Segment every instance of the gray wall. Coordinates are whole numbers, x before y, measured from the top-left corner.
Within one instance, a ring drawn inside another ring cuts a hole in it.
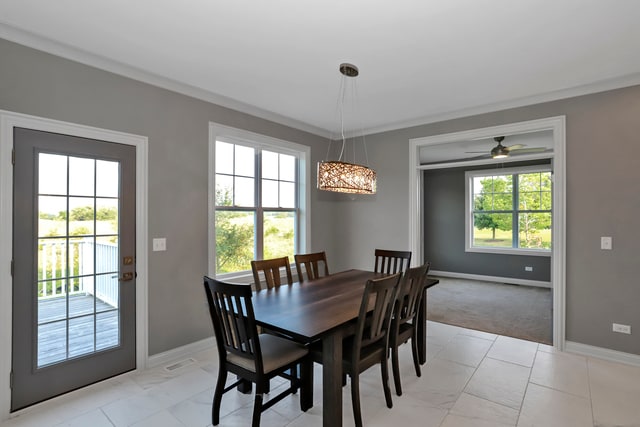
[[[419,126],[367,136],[370,164],[378,171],[378,193],[372,197],[360,196],[353,201],[335,205],[337,238],[344,241],[337,247],[340,266],[372,267],[374,247],[407,249],[409,244],[408,233],[409,139],[562,115],[566,115],[566,220],[566,291],[566,338],[571,341],[640,355],[640,340],[636,331],[631,335],[612,333],[612,322],[632,325],[633,331],[640,329],[640,282],[636,268],[640,251],[640,194],[638,188],[640,181],[640,85],[628,88]],[[613,236],[613,251],[600,251],[600,236]],[[616,155],[605,154],[606,148],[614,148]]]
[[[206,306],[201,276],[207,273],[207,235],[208,125],[211,121],[311,146],[313,164],[326,155],[327,140],[310,134],[83,65],[0,39],[0,109],[146,136],[149,140],[148,177],[149,237],[167,237],[167,252],[149,252],[149,351],[151,355],[194,342],[212,335],[212,329]],[[326,250],[330,259],[334,257],[331,234],[325,231],[331,229],[332,199],[325,197],[322,201],[316,190],[311,192],[312,223],[312,250]]]
[[[549,282],[551,278],[550,271],[550,257],[470,252],[465,252],[465,172],[469,170],[488,169],[487,165],[474,167],[428,170],[424,171],[424,259],[431,262],[431,269],[441,271],[532,280]],[[536,164],[549,164],[548,159],[543,162],[509,162],[508,167],[522,166]],[[525,272],[525,266],[534,267],[532,272]]]
[[[378,174],[378,193],[373,196],[346,196],[312,191],[312,250],[327,250],[332,270],[353,267],[373,268],[373,248],[407,249],[408,245],[409,139],[560,115],[567,116],[567,340],[640,355],[639,335],[612,334],[611,322],[627,324],[640,329],[640,283],[635,269],[639,254],[640,228],[636,225],[640,207],[637,185],[640,180],[640,119],[640,86],[629,88],[409,128],[366,136],[370,162]],[[313,163],[326,156],[326,140],[280,125],[0,40],[0,109],[149,136],[149,237],[167,236],[168,251],[149,253],[149,348],[150,355],[211,336],[200,280],[207,267],[207,129],[209,120],[312,146]],[[599,236],[613,236],[613,251],[600,251]],[[614,147],[619,155],[602,155],[607,147]]]

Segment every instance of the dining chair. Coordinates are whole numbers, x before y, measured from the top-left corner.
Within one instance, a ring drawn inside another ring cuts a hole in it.
[[[327,262],[326,254],[323,250],[322,252],[303,254],[298,254],[294,255],[295,264],[299,282],[304,282],[304,272],[306,272],[307,280],[313,280],[319,277],[329,275],[328,263]]]
[[[430,264],[427,263],[419,267],[409,268],[402,278],[398,287],[395,312],[391,323],[390,342],[390,346],[392,357],[392,365],[395,388],[398,396],[402,396],[401,377],[400,379],[398,348],[401,344],[406,343],[410,338],[414,366],[417,376],[421,377],[421,372],[418,354],[417,323],[419,306],[422,302],[423,295]]]
[[[359,374],[377,364],[381,365],[382,383],[387,407],[391,408],[393,404],[389,384],[388,355],[390,328],[391,319],[401,274],[397,273],[383,278],[368,280],[365,286],[356,324],[355,334],[343,339],[343,373],[350,377],[352,403],[355,425],[361,427],[362,421],[359,387]],[[320,344],[312,344],[312,356],[315,362],[322,363],[322,354]]]
[[[222,395],[246,380],[256,384],[252,421],[252,427],[259,427],[261,413],[281,400],[288,395],[297,392],[298,388],[302,388],[300,402],[301,410],[305,411],[312,406],[312,385],[313,371],[312,362],[308,350],[305,346],[286,339],[271,335],[258,335],[252,303],[252,291],[250,285],[229,284],[204,276],[204,285],[211,315],[219,357],[218,377],[214,393],[212,408],[212,422],[214,426],[219,424]],[[290,381],[289,387],[267,401],[263,402],[263,395],[268,388],[269,380],[277,376],[284,377]],[[239,379],[225,388],[228,371],[235,374]],[[298,372],[299,365],[300,376],[292,376],[289,372]]]
[[[374,271],[378,273],[394,274],[399,272],[403,273],[410,267],[412,251],[400,251],[379,249],[375,249],[375,262]]]
[[[284,268],[286,272],[287,284],[291,285],[293,283],[292,274],[288,257],[277,258],[262,260],[255,260],[251,261],[251,266],[256,290],[266,289],[270,289],[282,285],[281,272],[281,268]],[[260,273],[262,274],[264,281],[261,280]]]

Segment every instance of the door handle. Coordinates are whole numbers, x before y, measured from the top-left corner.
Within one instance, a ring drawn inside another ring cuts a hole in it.
[[[127,272],[122,274],[122,277],[119,278],[119,281],[129,281],[133,280],[134,276],[134,273],[132,272]]]

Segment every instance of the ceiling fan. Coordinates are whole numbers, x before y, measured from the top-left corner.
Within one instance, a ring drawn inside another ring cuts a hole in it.
[[[466,153],[482,153],[486,154],[483,157],[491,157],[497,159],[509,157],[512,153],[516,153],[521,154],[528,153],[543,152],[547,150],[545,147],[537,147],[525,148],[526,146],[522,144],[515,144],[510,146],[506,146],[502,145],[502,141],[506,138],[503,136],[500,136],[492,138],[497,142],[497,145],[491,149],[489,153],[486,153],[486,151],[470,151]]]

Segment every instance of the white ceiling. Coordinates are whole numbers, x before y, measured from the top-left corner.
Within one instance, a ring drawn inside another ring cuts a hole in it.
[[[640,1],[634,0],[429,0],[332,0],[316,1],[282,0],[261,1],[235,0],[1,0],[0,5],[0,37],[123,74],[325,136],[338,135],[337,103],[340,80],[338,64],[351,61],[361,69],[357,79],[359,119],[345,125],[347,131],[364,129],[367,133],[429,122],[640,83]]]

